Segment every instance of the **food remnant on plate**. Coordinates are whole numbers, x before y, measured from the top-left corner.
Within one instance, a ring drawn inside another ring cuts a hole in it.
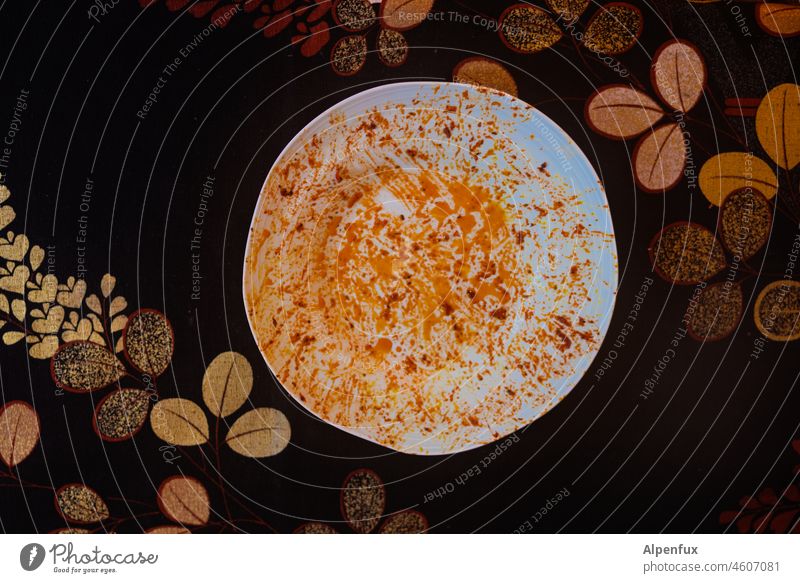
[[[454,451],[493,441],[523,426],[558,402],[566,380],[588,368],[587,355],[598,349],[601,336],[600,314],[609,308],[592,300],[617,282],[598,277],[597,254],[609,253],[614,266],[613,235],[595,214],[587,213],[583,196],[555,165],[531,164],[512,140],[492,139],[525,125],[536,111],[515,99],[511,119],[502,120],[492,113],[506,94],[483,88],[460,86],[464,90],[398,106],[388,103],[359,115],[331,114],[325,131],[304,135],[275,166],[263,190],[248,247],[245,288],[248,315],[261,350],[278,379],[308,409],[329,422],[394,449],[419,453]]]

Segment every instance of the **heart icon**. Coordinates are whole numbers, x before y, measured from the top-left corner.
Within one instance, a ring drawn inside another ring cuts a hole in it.
[[[57,299],[58,303],[66,307],[76,309],[80,308],[87,289],[86,281],[81,279],[75,282],[71,290],[58,292],[56,299]]]
[[[5,291],[19,294],[23,294],[25,289],[25,285],[30,276],[30,271],[28,267],[24,265],[18,265],[14,270],[12,275],[7,275],[0,278],[0,289]]]
[[[43,336],[42,341],[30,346],[29,351],[30,355],[34,358],[41,359],[47,359],[51,358],[58,348],[59,344],[58,337],[54,335]]]
[[[40,304],[53,302],[56,298],[57,293],[58,281],[56,275],[48,274],[43,279],[41,283],[40,289],[36,289],[29,292],[28,298],[31,302]]]
[[[34,332],[41,334],[54,334],[59,330],[63,321],[65,313],[63,308],[60,306],[54,306],[49,311],[46,318],[33,320],[31,327]]]
[[[14,209],[10,205],[5,205],[0,208],[0,231],[6,227],[13,221],[16,216]]]
[[[29,248],[29,242],[27,237],[21,234],[16,236],[13,241],[13,243],[0,244],[0,258],[2,258],[13,261],[22,261]]]
[[[71,342],[77,340],[87,340],[92,335],[93,329],[91,321],[85,318],[80,321],[75,330],[65,330],[62,334],[63,342]]]

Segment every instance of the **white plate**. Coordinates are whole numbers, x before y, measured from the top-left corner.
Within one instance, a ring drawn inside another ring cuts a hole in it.
[[[380,86],[348,98],[313,120],[285,147],[265,181],[249,233],[243,282],[250,327],[269,367],[288,391],[311,413],[350,433],[402,452],[433,455],[462,451],[495,441],[539,418],[565,396],[582,377],[600,347],[613,310],[617,280],[617,259],[612,223],[602,185],[583,153],[553,121],[518,99],[492,90],[453,83],[414,82]]]

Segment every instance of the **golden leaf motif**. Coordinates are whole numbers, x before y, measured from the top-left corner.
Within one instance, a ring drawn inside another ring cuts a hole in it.
[[[118,332],[124,329],[126,325],[128,320],[127,316],[121,315],[117,316],[112,320],[110,328],[111,332]]]
[[[8,205],[4,205],[0,207],[0,230],[5,228],[15,219],[16,215],[14,209]]]
[[[24,265],[18,265],[12,269],[11,275],[0,277],[0,289],[9,292],[19,294],[23,294],[25,290],[25,285],[30,276],[30,271],[28,267]]]
[[[124,310],[127,306],[127,302],[125,298],[121,296],[116,296],[111,302],[109,308],[109,315],[112,317]]]
[[[756,19],[759,25],[766,31],[771,34],[784,37],[792,37],[800,34],[800,6],[774,2],[767,3],[759,3],[756,8]]]
[[[88,318],[83,318],[76,324],[75,324],[73,329],[65,329],[62,333],[62,339],[66,342],[71,342],[79,340],[88,340],[93,332],[93,327],[91,322]],[[76,317],[78,315],[73,312]]]
[[[758,189],[768,199],[773,198],[778,191],[778,180],[770,166],[760,159],[750,154],[739,152],[730,152],[716,155],[704,163],[699,174],[698,183],[705,197],[715,206],[720,206],[724,200],[731,192],[749,187]]]
[[[102,305],[100,300],[98,296],[92,293],[86,300],[86,304],[89,309],[93,312],[98,315],[102,313]]]
[[[209,437],[209,429],[207,419],[202,409],[192,401],[181,398],[169,398],[158,401],[152,409],[150,416],[151,427],[156,435],[164,441],[173,445],[190,446],[201,445],[207,442]]]
[[[42,263],[45,255],[44,249],[37,245],[34,245],[31,249],[29,255],[29,260],[31,268],[34,271],[38,270]]]
[[[4,333],[2,337],[3,343],[7,345],[11,345],[15,344],[21,340],[25,337],[25,333],[18,331],[9,331]]]
[[[108,298],[112,292],[115,286],[116,282],[116,278],[110,274],[106,274],[102,277],[100,286],[103,297]]]
[[[0,185],[0,204],[1,204],[6,201],[10,197],[11,193],[9,189],[6,185]]]
[[[47,303],[51,303],[55,301],[57,294],[58,281],[55,275],[49,274],[42,279],[39,289],[33,289],[28,294],[28,298],[31,302],[40,304]]]
[[[200,526],[207,523],[210,516],[210,502],[208,494],[204,486],[195,478],[180,476],[173,476],[165,480],[158,489],[158,506],[167,518],[177,523]]]
[[[18,299],[14,299],[11,303],[11,312],[17,320],[22,321],[24,320],[26,313],[26,304],[24,300]]]
[[[226,444],[237,453],[246,457],[259,458],[276,455],[285,449],[291,439],[291,428],[288,420],[282,412],[271,408],[259,408],[247,412],[238,419],[234,423],[225,439]]]
[[[235,352],[225,352],[214,358],[206,370],[203,378],[202,389],[204,402],[212,414],[219,417],[225,417],[240,408],[246,401],[252,389],[253,383],[253,375],[251,366],[245,357]]]
[[[29,240],[23,233],[13,238],[13,243],[9,242],[9,243],[0,244],[0,258],[12,261],[18,262],[23,260],[29,248]]]
[[[109,518],[110,514],[108,507],[98,493],[91,488],[81,484],[69,484],[60,488],[56,493],[56,507],[65,519],[75,523],[88,524],[101,521]]]
[[[61,305],[68,308],[77,309],[81,307],[87,288],[85,280],[79,280],[75,281],[73,277],[70,277],[65,290],[58,292],[56,299]]]
[[[11,401],[0,410],[0,459],[10,468],[15,466],[25,460],[31,453],[38,443],[40,434],[40,424],[38,416],[33,408],[27,403],[20,401]]]
[[[92,342],[84,341],[76,341],[62,345],[53,357],[51,364],[52,375],[58,386],[74,392],[87,392],[99,389],[119,380],[126,372],[124,366],[109,350]]]
[[[800,86],[787,83],[778,86],[771,90],[762,100],[757,110],[756,117],[756,130],[760,143],[769,156],[777,165],[786,170],[792,170],[800,161]]]
[[[166,317],[161,313],[155,310],[140,310],[130,316],[123,334],[126,355],[133,366],[143,372],[156,376],[162,374],[170,364],[174,348],[174,342],[172,329]]]
[[[52,334],[58,332],[64,319],[64,308],[57,305],[50,308],[45,318],[35,319],[31,325],[31,329],[35,332],[41,334]]]
[[[31,357],[43,360],[51,358],[57,350],[59,345],[58,337],[55,335],[46,335],[41,338],[41,340],[33,344],[29,348],[29,353]]]

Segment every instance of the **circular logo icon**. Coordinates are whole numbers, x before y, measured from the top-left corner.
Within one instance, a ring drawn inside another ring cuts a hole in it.
[[[37,543],[30,543],[23,547],[20,553],[20,563],[23,569],[27,571],[33,571],[40,567],[44,560],[46,553],[44,547]]]

